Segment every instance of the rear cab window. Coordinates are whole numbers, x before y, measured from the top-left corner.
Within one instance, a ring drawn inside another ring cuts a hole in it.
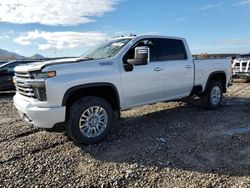
[[[187,53],[184,45],[182,40],[176,39],[168,39],[162,38],[164,39],[156,39],[156,43],[158,46],[157,62],[158,61],[164,61],[181,60],[187,60]]]

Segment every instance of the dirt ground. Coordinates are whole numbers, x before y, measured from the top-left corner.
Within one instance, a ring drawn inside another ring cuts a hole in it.
[[[122,119],[115,126],[111,134],[103,143],[92,146],[76,145],[62,132],[51,132],[31,127],[20,119],[12,103],[13,93],[0,93],[0,187],[102,187],[250,187],[250,85],[239,80],[228,90],[224,99],[223,106],[218,110],[207,111],[200,107],[200,103],[196,100],[192,101],[161,103],[135,108],[122,113]]]

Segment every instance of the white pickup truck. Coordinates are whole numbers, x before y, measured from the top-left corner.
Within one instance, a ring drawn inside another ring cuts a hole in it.
[[[29,65],[19,66],[15,68],[15,75],[14,80],[17,91],[14,97],[14,105],[18,110],[21,117],[35,126],[41,128],[52,128],[56,125],[66,124],[66,132],[76,143],[94,144],[102,141],[109,133],[113,124],[114,118],[119,118],[121,111],[142,105],[156,103],[162,101],[168,101],[180,99],[195,95],[200,97],[203,105],[207,108],[211,109],[215,109],[219,107],[221,103],[222,97],[230,83],[231,73],[231,63],[229,59],[221,59],[193,60],[185,39],[181,38],[150,35],[126,37],[112,39],[105,42],[84,53],[81,57],[72,59],[64,59],[52,61],[33,63]]]

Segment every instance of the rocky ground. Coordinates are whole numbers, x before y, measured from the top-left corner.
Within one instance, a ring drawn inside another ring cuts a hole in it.
[[[145,106],[122,112],[122,119],[117,123],[109,137],[103,143],[92,146],[76,145],[68,139],[64,132],[48,132],[44,130],[32,128],[20,119],[12,103],[13,93],[0,93],[0,187],[102,187],[250,187],[250,84],[238,81],[229,90],[224,99],[222,108],[215,111],[208,111],[201,108],[198,101],[172,102]]]

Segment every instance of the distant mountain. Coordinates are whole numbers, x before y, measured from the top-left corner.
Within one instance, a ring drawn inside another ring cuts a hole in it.
[[[32,59],[36,59],[41,60],[39,59],[44,59],[44,56],[43,56],[39,54],[35,54],[29,58]]]
[[[0,60],[17,60],[24,59],[25,57],[15,53],[7,51],[7,50],[0,49]]]
[[[73,57],[45,57],[40,54],[34,54],[33,56],[29,57],[22,56],[16,53],[10,52],[6,50],[0,49],[0,62],[2,62],[12,60],[52,60],[56,59],[71,58],[76,58],[72,56]]]

